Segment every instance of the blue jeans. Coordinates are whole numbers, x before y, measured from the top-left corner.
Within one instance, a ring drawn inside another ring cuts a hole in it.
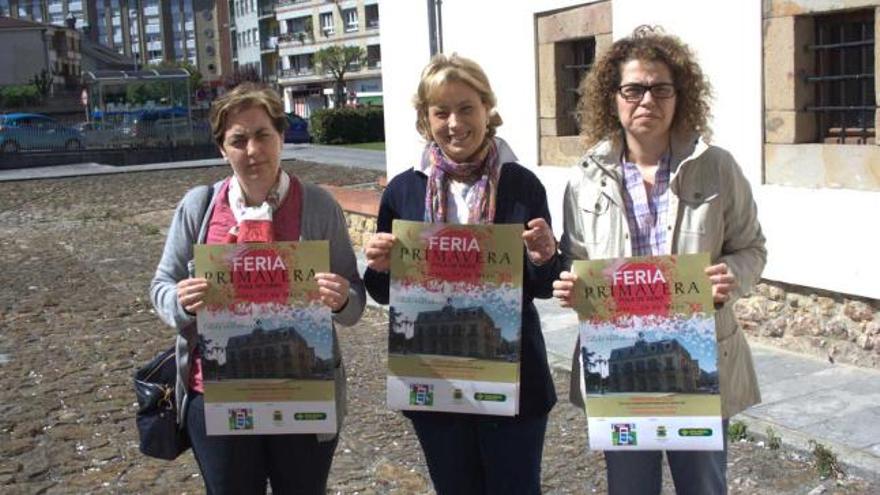
[[[509,418],[456,414],[417,413],[409,415],[425,455],[432,481],[438,495],[501,494],[508,495],[541,493],[540,474],[543,444],[548,415],[522,418],[518,417]]]
[[[325,494],[326,484],[338,437],[326,442],[318,442],[315,434],[284,435],[206,436],[203,395],[190,391],[190,398],[186,415],[186,426],[192,445],[193,451],[209,495],[232,494],[266,494],[267,477],[271,484],[273,494]]]
[[[722,426],[724,433],[724,451],[665,451],[675,487],[677,495],[723,495],[727,493],[726,473],[727,463],[727,433],[728,421],[724,419]],[[660,495],[662,486],[662,465],[663,451],[605,451],[607,470],[609,495]]]

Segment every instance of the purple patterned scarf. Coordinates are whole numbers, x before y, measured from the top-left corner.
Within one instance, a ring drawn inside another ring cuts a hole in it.
[[[489,224],[494,220],[496,195],[500,168],[497,147],[494,139],[489,139],[487,156],[480,162],[456,163],[446,157],[437,143],[433,142],[425,148],[423,160],[431,164],[427,185],[425,200],[425,222],[436,223],[447,223],[447,206],[448,180],[452,179],[463,182],[473,183],[473,191],[468,198],[468,224]]]

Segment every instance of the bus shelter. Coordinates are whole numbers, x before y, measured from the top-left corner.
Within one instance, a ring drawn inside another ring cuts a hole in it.
[[[185,68],[147,69],[135,71],[117,70],[99,70],[83,72],[84,98],[87,121],[93,129],[114,132],[113,139],[126,140],[131,143],[142,145],[169,144],[175,145],[184,141],[193,143],[190,74]]]

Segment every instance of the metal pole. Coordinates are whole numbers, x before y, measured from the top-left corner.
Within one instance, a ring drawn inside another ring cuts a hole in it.
[[[437,45],[440,53],[444,53],[443,42],[442,12],[442,0],[436,0],[436,26]]]
[[[432,57],[438,53],[436,17],[435,2],[437,0],[427,0],[428,20],[429,43],[430,55]]]

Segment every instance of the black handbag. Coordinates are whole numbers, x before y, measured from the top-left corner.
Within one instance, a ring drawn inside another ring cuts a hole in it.
[[[183,425],[178,425],[175,388],[177,376],[175,346],[160,354],[142,368],[138,369],[134,376],[134,386],[139,408],[136,415],[136,421],[140,440],[139,451],[148,456],[168,460],[174,460],[191,446],[188,435]],[[205,190],[202,202],[200,219],[203,223],[209,208],[213,194],[213,186],[203,186]]]
[[[189,438],[184,428],[177,421],[177,410],[175,397],[176,365],[175,348],[171,347],[157,356],[146,365],[138,370],[134,376],[134,384],[139,408],[136,415],[136,420],[140,441],[140,451],[147,456],[168,460],[173,460],[190,447]]]

